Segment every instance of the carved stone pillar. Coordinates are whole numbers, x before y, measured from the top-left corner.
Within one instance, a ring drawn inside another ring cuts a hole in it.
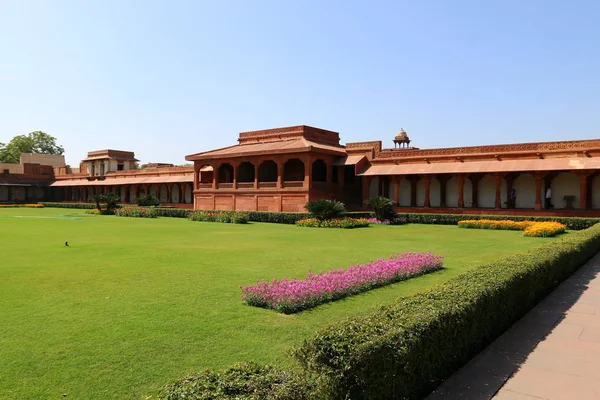
[[[304,161],[305,167],[305,172],[304,187],[310,189],[312,185],[312,162],[311,158],[307,157]]]
[[[457,207],[460,208],[464,208],[464,188],[465,176],[462,174],[456,174],[457,185],[458,189],[458,202]]]
[[[430,205],[430,196],[431,176],[429,175],[423,175],[425,190],[424,207],[429,209]]]
[[[200,173],[200,172],[199,168],[194,168],[194,186],[193,184],[194,190],[195,190],[199,189]]]
[[[417,186],[418,178],[413,177],[410,181],[411,190],[410,205],[412,207],[416,207],[417,205],[417,200],[416,202],[417,196]]]
[[[503,178],[501,174],[494,174],[495,186],[495,209],[500,209],[502,208],[501,197],[501,192],[502,178]]]
[[[254,171],[255,169],[254,178],[254,189],[258,189],[258,184],[259,166],[259,161],[257,161],[254,165]]]
[[[588,191],[589,181],[589,172],[586,171],[579,174],[580,184],[580,209],[585,211],[588,207],[588,201],[589,195]]]
[[[393,180],[394,184],[394,191],[393,202],[395,206],[399,206],[399,197],[400,193],[399,189],[400,181],[400,176],[394,176]]]
[[[284,172],[284,164],[283,162],[278,160],[276,163],[277,165],[277,188],[279,189],[283,188],[284,184],[283,176]]]
[[[237,181],[238,173],[239,163],[234,163],[232,164],[233,172],[232,183],[232,187],[233,189],[237,189]]]
[[[217,185],[219,165],[220,164],[216,163],[213,166],[213,174],[212,185],[212,189],[217,189]]]
[[[368,176],[363,176],[362,181],[362,201],[363,205],[369,198],[370,196],[370,185],[373,178],[374,177]]]

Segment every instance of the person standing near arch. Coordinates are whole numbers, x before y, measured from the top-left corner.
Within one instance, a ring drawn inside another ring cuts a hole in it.
[[[553,206],[551,202],[552,193],[551,188],[549,185],[546,190],[545,197],[545,209],[549,209],[553,208]]]

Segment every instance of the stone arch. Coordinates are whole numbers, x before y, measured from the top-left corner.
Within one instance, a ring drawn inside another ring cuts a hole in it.
[[[287,161],[284,166],[284,181],[304,181],[305,173],[305,164],[299,159],[295,158]]]
[[[535,180],[533,176],[528,173],[522,173],[516,177],[513,183],[516,193],[516,199],[515,203],[517,208],[525,208],[531,209],[535,208],[536,193],[536,189]]]
[[[180,184],[176,183],[172,185],[171,190],[171,202],[174,203],[180,203]]]
[[[455,175],[452,175],[446,182],[446,206],[452,208],[458,207],[458,200],[459,194],[458,181]]]
[[[576,209],[580,209],[581,205],[580,198],[580,185],[579,176],[572,172],[565,171],[558,174],[550,183],[552,191],[551,203],[558,209],[564,209],[566,205],[564,198],[566,196],[575,196],[575,200],[573,202],[573,207]]]
[[[240,182],[254,182],[255,178],[255,165],[250,162],[243,162],[238,166],[237,181]]]
[[[185,184],[184,197],[184,201],[187,205],[188,204],[192,203],[192,188],[190,184]]]
[[[326,182],[327,180],[327,166],[324,160],[320,159],[316,159],[312,164],[312,181],[315,182]]]
[[[218,177],[218,183],[233,183],[233,176],[234,174],[232,165],[228,163],[224,163],[224,164],[219,165],[217,179]]]
[[[494,177],[490,174],[486,174],[477,181],[477,202],[478,208],[495,208],[495,181]]]
[[[276,162],[272,160],[267,160],[262,162],[259,166],[259,182],[277,182],[278,172],[278,168]]]
[[[161,203],[165,203],[169,202],[168,195],[168,189],[167,185],[163,183],[159,185],[159,199]]]
[[[149,187],[149,194],[156,198],[158,198],[159,197],[158,192],[158,188],[156,184],[151,184]]]
[[[409,180],[402,176],[399,180],[399,206],[407,207],[411,205],[411,184]]]
[[[472,208],[473,206],[472,202],[473,186],[473,182],[468,176],[464,178],[463,199],[465,208]]]
[[[440,207],[441,205],[441,183],[440,181],[437,177],[433,176],[431,177],[430,186],[430,207]]]

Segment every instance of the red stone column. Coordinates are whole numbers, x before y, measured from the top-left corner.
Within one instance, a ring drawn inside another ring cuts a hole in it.
[[[75,187],[71,187],[71,200],[72,202],[75,201]]]
[[[537,174],[534,176],[535,182],[535,186],[536,194],[534,210],[541,210],[542,208],[542,200],[541,193],[543,177],[541,174]]]
[[[331,185],[333,181],[333,166],[331,163],[331,161],[330,161],[326,164],[327,168],[327,171],[326,182],[328,186],[328,188],[331,188]]]
[[[284,184],[283,178],[284,168],[284,163],[280,161],[278,161],[276,162],[277,168],[277,188],[279,189],[283,188]]]
[[[472,185],[472,208],[478,208],[478,183],[480,179],[480,177],[475,176],[471,176],[470,178]]]
[[[239,163],[233,163],[232,168],[233,166],[233,174],[232,185],[233,189],[237,189],[237,179]]]
[[[429,175],[423,175],[425,190],[424,207],[429,209],[430,205],[430,192],[431,176]]]
[[[194,190],[197,190],[199,188],[200,172],[199,168],[194,168],[194,185],[193,183]]]
[[[494,174],[495,186],[495,208],[497,209],[501,209],[501,204],[502,206],[501,199],[501,190],[502,178],[503,178],[501,174]]]
[[[254,163],[255,172],[254,181],[254,189],[258,189],[259,170],[259,168],[260,163],[258,160],[255,165]]]
[[[580,209],[585,211],[588,207],[588,178],[589,176],[587,172],[579,174],[580,182]]]
[[[305,166],[305,172],[304,187],[310,189],[312,185],[312,160],[308,157],[307,157],[304,162]]]
[[[464,182],[465,176],[462,174],[456,174],[457,185],[458,189],[458,202],[457,207],[460,208],[464,208]]]
[[[412,207],[416,207],[417,189],[417,185],[418,179],[414,178],[412,178],[411,180],[410,178],[411,191],[411,195],[410,206]]]
[[[345,166],[339,166],[338,169],[338,183],[340,186],[344,186],[345,178]]]
[[[394,193],[393,202],[395,206],[399,206],[399,199],[400,191],[399,193],[400,176],[394,176]]]
[[[440,183],[440,207],[445,208],[446,206],[446,193],[448,177],[447,175],[442,175],[444,176],[438,176],[438,179]]]
[[[212,189],[217,189],[218,170],[219,164],[217,163],[216,162],[213,166],[213,174],[212,185]]]
[[[172,203],[172,183],[168,183],[167,186],[167,203]]]

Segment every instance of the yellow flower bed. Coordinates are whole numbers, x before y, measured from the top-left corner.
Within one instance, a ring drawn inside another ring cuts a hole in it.
[[[0,208],[14,208],[18,207],[37,208],[42,208],[45,206],[42,204],[0,204]]]
[[[566,229],[566,225],[556,222],[546,222],[524,221],[498,220],[464,220],[457,223],[460,228],[481,229],[517,230],[522,230],[524,231],[523,235],[531,237],[551,237],[561,233],[564,233]]]
[[[556,222],[536,222],[530,226],[525,229],[523,235],[531,237],[551,237],[561,233],[564,233],[566,229],[566,225]]]
[[[465,220],[457,222],[460,228],[483,229],[488,229],[511,230],[523,230],[536,223],[533,221],[522,221],[500,220]]]

